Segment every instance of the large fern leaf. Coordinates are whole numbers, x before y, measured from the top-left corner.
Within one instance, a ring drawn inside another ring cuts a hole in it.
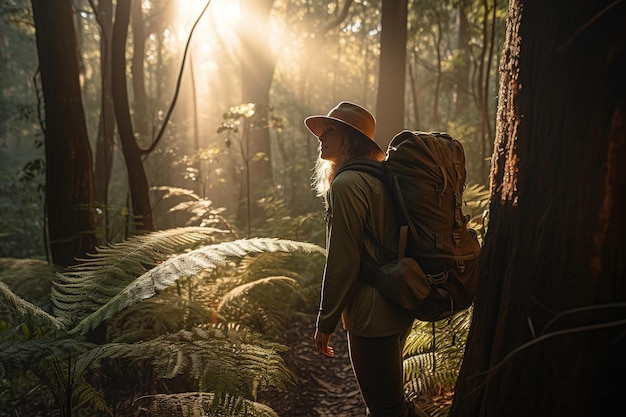
[[[158,375],[162,378],[173,378],[180,374],[190,375],[199,382],[200,388],[214,390],[219,389],[224,392],[239,393],[250,396],[255,387],[283,386],[294,381],[294,375],[286,366],[280,354],[286,348],[282,345],[267,341],[256,334],[234,328],[224,330],[214,327],[206,329],[195,328],[190,331],[183,330],[144,342],[129,344],[116,343],[104,345],[90,350],[81,355],[76,364],[84,363],[96,368],[104,359],[126,358],[135,360],[150,359]]]
[[[124,242],[98,248],[96,253],[57,277],[53,287],[52,296],[55,314],[75,324],[107,303],[137,278],[174,255],[202,244],[212,243],[224,232],[214,228],[192,227],[174,229],[135,236]]]
[[[8,373],[18,373],[31,368],[39,362],[46,360],[57,359],[64,360],[71,355],[78,355],[89,351],[97,345],[72,339],[32,339],[24,341],[8,341],[0,343],[0,366]]]
[[[3,318],[13,321],[13,325],[24,323],[28,325],[31,329],[39,328],[45,331],[52,330],[64,330],[65,326],[60,320],[44,311],[44,310],[15,295],[6,284],[0,282],[0,310]]]
[[[84,334],[94,328],[114,314],[143,300],[151,297],[175,283],[179,279],[189,277],[202,271],[214,269],[219,265],[226,263],[230,257],[242,257],[252,253],[275,252],[288,252],[325,253],[324,249],[316,245],[308,243],[269,238],[254,238],[216,244],[204,247],[170,258],[142,275],[121,291],[112,297],[96,311],[86,317],[70,330],[70,334]],[[101,294],[106,291],[98,290]]]
[[[217,308],[218,315],[227,321],[236,321],[265,335],[276,336],[280,335],[293,317],[294,305],[299,298],[296,281],[292,278],[281,276],[271,276],[238,286],[223,296]]]
[[[27,301],[32,303],[50,313],[52,312],[50,297],[52,284],[59,269],[43,260],[26,258],[22,259],[12,258],[0,258],[0,282],[4,282],[16,295]]]

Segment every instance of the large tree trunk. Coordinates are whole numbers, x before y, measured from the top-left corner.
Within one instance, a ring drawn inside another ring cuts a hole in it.
[[[451,416],[592,416],[624,414],[620,399],[625,388],[626,316],[626,245],[622,242],[626,231],[626,176],[619,170],[626,157],[626,25],[626,2],[574,0],[548,2],[513,0],[510,5],[491,177],[492,198],[488,231],[481,262],[482,276],[465,357],[455,395]]]
[[[394,135],[404,129],[405,89],[406,57],[407,27],[407,0],[382,0],[382,18],[381,47],[379,79],[376,108],[376,141],[384,151]]]
[[[120,0],[117,4],[113,30],[112,49],[112,89],[117,125],[127,170],[134,219],[138,230],[151,231],[155,230],[147,178],[141,157],[143,153],[136,141],[131,118],[126,79],[126,60],[125,56],[127,35],[130,18],[130,0]]]
[[[76,258],[81,258],[94,250],[96,243],[92,213],[93,197],[92,157],[88,139],[79,81],[78,54],[72,16],[72,1],[31,0],[36,30],[36,38],[45,109],[46,190],[45,194],[50,247],[53,263],[62,266],[68,266],[76,263]]]

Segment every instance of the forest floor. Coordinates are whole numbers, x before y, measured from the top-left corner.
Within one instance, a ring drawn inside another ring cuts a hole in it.
[[[296,374],[297,382],[282,389],[272,388],[259,394],[258,401],[268,405],[281,417],[359,417],[365,415],[365,406],[360,395],[351,367],[348,352],[345,332],[339,329],[334,333],[331,339],[331,344],[334,348],[335,354],[333,358],[327,357],[316,351],[313,340],[314,330],[313,318],[310,323],[304,322],[295,323],[296,329],[288,335],[284,343],[290,348],[283,356],[288,367]]]
[[[257,401],[269,406],[281,417],[365,417],[365,406],[360,394],[350,363],[345,330],[338,328],[333,335],[330,343],[336,353],[334,358],[327,357],[316,351],[313,340],[314,326],[313,317],[310,322],[300,321],[295,324],[295,329],[282,341],[290,349],[283,355],[286,365],[297,375],[297,383],[283,388],[271,388],[260,393]],[[425,408],[439,407],[444,403],[448,404],[452,397],[448,394],[422,398],[416,405]]]

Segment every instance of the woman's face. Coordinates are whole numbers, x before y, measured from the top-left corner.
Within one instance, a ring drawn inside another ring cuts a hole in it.
[[[345,138],[345,129],[342,124],[331,121],[329,121],[324,127],[322,132],[318,138],[320,143],[319,152],[320,152],[319,156],[321,159],[333,162],[337,162],[340,156]]]

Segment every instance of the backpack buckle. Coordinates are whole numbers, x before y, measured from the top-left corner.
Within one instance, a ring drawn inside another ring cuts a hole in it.
[[[462,209],[463,205],[463,201],[462,194],[456,193],[455,191],[454,195],[455,203],[455,207],[458,209]]]
[[[453,232],[453,242],[455,246],[459,246],[461,242],[460,233],[457,232]]]
[[[459,273],[464,273],[465,269],[465,264],[463,260],[457,260],[456,262],[456,266]]]

